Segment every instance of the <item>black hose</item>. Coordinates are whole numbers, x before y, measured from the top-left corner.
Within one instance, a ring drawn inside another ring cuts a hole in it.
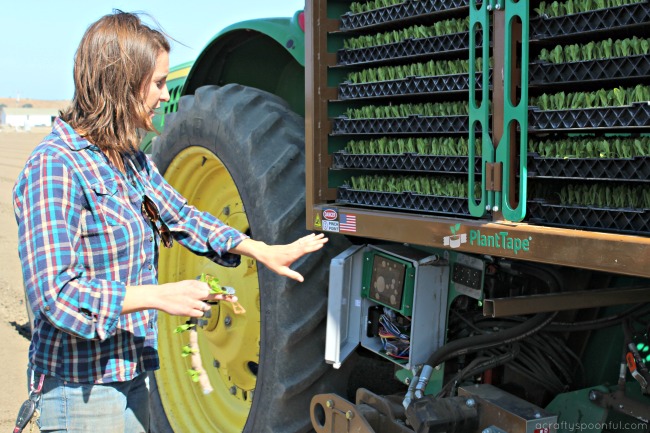
[[[506,330],[490,334],[486,334],[469,337],[454,341],[443,346],[431,355],[425,364],[434,367],[449,359],[462,355],[514,342],[523,339],[545,327],[557,314],[557,312],[536,315],[527,321]]]
[[[519,262],[512,262],[511,267],[513,270],[524,274],[530,275],[545,283],[551,293],[563,292],[564,288],[563,281],[561,277],[555,273],[550,271],[549,269],[531,264],[527,264]]]
[[[569,323],[557,322],[552,322],[545,330],[549,332],[575,332],[601,329],[617,325],[621,323],[625,318],[631,315],[638,317],[650,312],[650,304],[643,303],[641,304],[635,305],[618,314],[598,319],[593,320]]]
[[[492,369],[511,361],[519,354],[520,348],[518,344],[514,344],[512,348],[508,350],[504,353],[481,357],[475,359],[469,364],[455,375],[439,392],[436,396],[438,398],[446,396],[448,394],[453,395],[457,383],[468,377],[474,376],[487,370]]]

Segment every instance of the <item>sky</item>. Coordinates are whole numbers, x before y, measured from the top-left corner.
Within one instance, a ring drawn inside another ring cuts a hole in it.
[[[73,95],[73,60],[75,51],[87,27],[102,16],[110,13],[114,8],[129,12],[145,12],[155,18],[165,32],[181,44],[171,41],[170,65],[175,65],[195,59],[207,43],[221,30],[231,24],[249,19],[272,17],[290,17],[298,10],[303,9],[305,0],[165,0],[11,0],[4,4],[0,13],[0,97],[57,100],[70,100]]]

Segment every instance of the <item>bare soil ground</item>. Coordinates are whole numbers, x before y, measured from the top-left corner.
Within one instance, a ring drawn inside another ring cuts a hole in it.
[[[26,98],[19,98],[21,99],[12,98],[0,97],[0,105],[3,105],[9,108],[20,108],[26,105],[30,105],[34,108],[48,108],[62,109],[66,107],[70,104],[70,101],[64,100],[37,100]]]
[[[35,128],[30,132],[18,132],[0,131],[0,343],[0,388],[0,431],[12,431],[18,411],[28,392],[26,376],[28,341],[28,321],[25,308],[21,268],[18,255],[17,227],[13,212],[12,191],[14,183],[27,158],[33,149],[48,132],[50,128]]]

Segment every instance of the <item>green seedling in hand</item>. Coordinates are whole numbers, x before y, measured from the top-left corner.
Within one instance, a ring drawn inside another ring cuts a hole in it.
[[[223,295],[225,300],[231,303],[235,314],[242,314],[246,311],[237,301],[235,294],[235,289],[231,287],[223,286],[219,285],[219,280],[215,277],[205,273],[203,273],[200,278],[200,281],[205,282],[209,285],[211,290],[211,294],[218,294]]]
[[[219,284],[219,280],[215,277],[205,273],[203,273],[200,278],[200,282],[205,282],[209,285],[211,290],[210,294],[220,294],[224,295],[231,296],[235,294],[235,290],[231,287],[224,287]]]
[[[187,323],[177,327],[174,331],[174,333],[181,333],[186,331],[195,326],[195,324],[191,323]]]

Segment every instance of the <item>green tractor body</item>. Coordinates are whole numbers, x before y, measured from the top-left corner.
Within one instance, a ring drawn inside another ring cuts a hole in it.
[[[159,350],[163,364],[152,382],[153,432],[328,432],[498,432],[647,431],[650,417],[649,374],[650,228],[650,5],[645,1],[567,2],[559,5],[512,0],[370,1],[312,0],[292,17],[247,21],[228,26],[209,41],[196,60],[171,69],[169,79],[170,100],[153,122],[163,135],[145,137],[142,146],[171,184],[193,204],[259,241],[287,244],[312,230],[328,234],[328,246],[294,264],[306,279],[301,284],[279,277],[245,256],[238,268],[224,269],[175,245],[159,257],[160,282],[195,278],[205,272],[217,276],[222,286],[234,287],[246,313],[241,315],[227,302],[218,303],[198,330],[201,361],[213,389],[207,396],[186,372],[192,365],[180,355],[188,337],[174,332],[186,320],[161,314]]]

